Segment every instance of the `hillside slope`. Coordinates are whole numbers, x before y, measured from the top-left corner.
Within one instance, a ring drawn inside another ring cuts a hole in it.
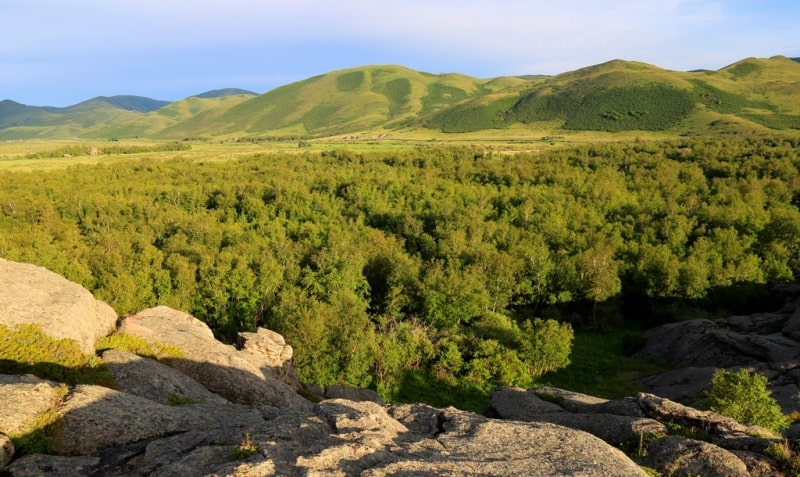
[[[537,127],[556,127],[565,130],[621,131],[626,130],[672,131],[681,133],[713,132],[716,126],[734,124],[748,130],[775,129],[800,129],[800,64],[784,57],[775,57],[768,59],[746,59],[716,71],[678,72],[665,70],[648,64],[618,60],[573,71],[535,82],[518,96],[507,94],[488,102],[486,98],[466,102],[423,120],[422,125],[446,132],[467,132],[493,127],[500,128],[520,123]]]
[[[800,130],[800,63],[795,59],[777,56],[770,58],[748,58],[715,71],[703,70],[688,72],[671,71],[636,61],[615,60],[552,76],[522,76],[480,79],[458,74],[429,74],[394,65],[369,66],[335,71],[276,88],[262,95],[231,88],[211,91],[169,104],[135,96],[100,97],[66,108],[31,107],[8,100],[0,102],[0,139],[93,137],[100,138],[143,137],[161,139],[258,136],[315,137],[422,128],[434,133],[474,132],[491,129],[563,134],[572,131],[649,131],[688,135]]]
[[[419,116],[448,107],[460,101],[485,95],[495,87],[504,88],[523,83],[523,79],[506,79],[498,86],[493,86],[491,82],[457,74],[433,75],[415,71],[399,66],[370,66],[333,72],[281,87],[234,107],[220,118],[221,124],[212,126],[204,132],[228,134],[240,132],[255,134],[267,132],[304,135],[323,135],[340,134],[374,128],[397,127],[415,119]]]

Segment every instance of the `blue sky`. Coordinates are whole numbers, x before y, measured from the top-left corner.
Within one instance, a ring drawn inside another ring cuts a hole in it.
[[[0,0],[0,98],[38,106],[67,106],[100,95],[131,94],[172,101],[213,89],[236,87],[262,93],[279,86],[338,69],[375,64],[397,64],[432,73],[458,72],[481,78],[529,74],[556,74],[618,58],[641,61],[672,70],[717,69],[744,58],[783,55],[800,58],[800,1],[701,0],[504,0],[500,1],[452,0],[369,1],[363,0],[230,0],[211,2],[191,0]]]

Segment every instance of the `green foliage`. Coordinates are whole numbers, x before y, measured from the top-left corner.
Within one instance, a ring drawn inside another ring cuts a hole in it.
[[[123,333],[116,332],[97,340],[96,347],[98,350],[115,349],[127,352],[141,356],[155,359],[162,358],[184,358],[183,352],[177,347],[158,342],[149,342],[139,337]]]
[[[534,153],[496,154],[482,148],[425,148],[381,152],[334,150],[245,155],[235,160],[220,160],[214,155],[160,161],[153,158],[56,171],[0,174],[0,257],[42,265],[85,286],[122,315],[161,304],[190,312],[210,325],[217,336],[232,341],[237,331],[265,326],[282,333],[295,349],[295,359],[301,379],[323,385],[338,383],[374,387],[390,400],[424,392],[406,387],[430,383],[479,394],[496,384],[527,385],[535,380],[590,394],[616,397],[637,392],[636,377],[661,370],[626,356],[641,332],[618,331],[600,335],[580,329],[611,330],[625,318],[645,327],[692,312],[704,317],[758,297],[769,283],[795,278],[800,272],[800,217],[795,202],[800,193],[797,138],[711,138],[570,145]],[[155,356],[165,350],[113,336],[100,346],[125,347]]]
[[[81,156],[93,154],[102,154],[106,155],[119,154],[134,154],[164,152],[183,151],[191,149],[191,145],[185,142],[174,141],[155,144],[137,145],[132,144],[122,145],[101,145],[100,147],[91,145],[73,145],[61,147],[54,150],[30,153],[25,156],[28,159],[60,158],[66,155],[73,156]]]
[[[757,101],[749,99],[743,95],[730,92],[713,86],[702,80],[692,80],[694,86],[694,95],[704,104],[711,109],[723,113],[735,114],[740,113],[746,108],[754,108],[772,110],[777,109],[773,105],[764,101]]]
[[[248,432],[243,438],[240,444],[234,447],[231,453],[230,460],[234,461],[245,460],[260,451],[260,447],[255,443]]]
[[[669,435],[678,436],[690,439],[711,442],[711,438],[707,431],[708,430],[698,428],[693,426],[689,426],[675,421],[670,421],[665,423]]]
[[[455,133],[475,131],[486,129],[502,128],[507,126],[506,116],[508,109],[514,104],[515,98],[505,98],[492,101],[486,104],[481,102],[475,103],[467,103],[446,109],[427,120],[424,126],[434,129],[438,129],[446,133]]]
[[[789,424],[782,412],[780,407],[773,397],[767,387],[768,380],[763,376],[744,369],[735,372],[719,369],[714,372],[711,381],[711,387],[707,395],[709,409],[720,414],[730,417],[742,423],[760,426],[777,433],[781,432],[787,428]]]
[[[536,391],[535,395],[542,400],[556,404],[562,407],[566,404],[566,399],[562,396],[549,393],[541,391]]]
[[[387,82],[382,87],[377,89],[377,92],[384,94],[390,102],[389,111],[389,116],[394,117],[397,113],[401,112],[408,102],[412,89],[411,82],[406,78],[397,78]]]
[[[106,386],[112,386],[114,382],[113,377],[108,369],[97,356],[84,354],[76,341],[68,339],[54,339],[44,334],[40,326],[31,324],[21,324],[13,328],[0,324],[0,374],[33,374],[41,378],[71,384],[94,384]]]
[[[170,405],[179,406],[193,404],[198,403],[195,401],[190,398],[174,393],[170,393],[167,397]]]
[[[564,119],[564,129],[617,131],[628,130],[665,130],[674,126],[688,115],[693,107],[693,102],[689,94],[683,90],[658,83],[645,86],[630,86],[605,89],[600,88],[586,93],[569,90],[555,93],[550,96],[541,96],[535,95],[523,98],[514,108],[514,115],[524,121]]]
[[[595,332],[579,331],[575,333],[569,365],[562,369],[549,374],[540,379],[538,383],[610,399],[618,399],[641,392],[640,378],[660,373],[668,369],[665,365],[647,362],[629,356],[623,343],[640,336],[642,332],[638,330],[619,329],[613,331]]]
[[[365,77],[365,72],[362,70],[355,71],[344,73],[340,75],[336,78],[336,83],[338,91],[354,91],[363,84]]]
[[[569,356],[572,348],[573,330],[569,323],[559,323],[553,319],[544,320],[543,319],[526,320],[521,327],[522,342],[520,348],[520,352],[529,369],[529,374],[535,379],[542,375],[567,366],[570,362]]]
[[[772,443],[765,449],[765,453],[774,459],[784,471],[788,475],[800,475],[800,455],[792,449],[788,440],[784,439],[782,441]]]
[[[452,104],[468,98],[469,96],[465,90],[439,83],[434,83],[427,86],[427,95],[423,96],[421,99],[423,106],[423,111],[427,111],[433,109],[435,106],[443,104]]]

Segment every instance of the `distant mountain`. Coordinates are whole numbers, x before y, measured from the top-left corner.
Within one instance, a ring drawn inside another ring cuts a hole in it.
[[[67,108],[63,108],[65,113],[78,110],[94,109],[99,105],[101,108],[103,103],[113,107],[129,111],[143,112],[144,113],[157,110],[169,104],[169,101],[161,101],[146,97],[126,95],[119,95],[110,97],[100,96]]]
[[[789,58],[792,60],[798,62],[800,62],[800,57],[797,57],[793,58]]]
[[[670,71],[642,62],[615,60],[552,76],[536,75],[479,79],[459,74],[429,74],[394,65],[368,66],[335,71],[289,84],[260,95],[232,88],[211,91],[171,103],[133,96],[100,97],[65,108],[36,108],[8,100],[0,102],[0,139],[86,137],[140,137],[173,139],[222,136],[329,136],[421,128],[444,133],[452,133],[513,128],[515,132],[529,130],[542,134],[583,130],[606,131],[661,131],[673,134],[712,134],[800,129],[800,64],[797,59],[780,56],[769,58],[747,58],[716,71],[702,70],[687,72]]]
[[[217,98],[226,96],[245,95],[253,96],[257,96],[258,94],[247,90],[235,88],[227,88],[223,89],[212,90],[201,94],[195,95],[192,97],[203,98]]]
[[[24,105],[11,100],[4,100],[0,102],[0,130],[12,127],[21,127],[40,124],[48,118],[54,115],[43,108]]]

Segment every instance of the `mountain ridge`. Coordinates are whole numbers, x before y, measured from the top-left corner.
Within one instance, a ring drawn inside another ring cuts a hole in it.
[[[370,65],[333,71],[281,86],[261,94],[234,88],[214,90],[169,103],[138,96],[97,97],[65,108],[33,107],[7,100],[0,102],[0,139],[76,137],[142,137],[161,139],[226,136],[242,137],[263,135],[309,137],[321,137],[364,132],[413,129],[439,133],[459,133],[515,127],[536,131],[659,131],[683,134],[784,131],[800,130],[800,64],[797,58],[774,56],[770,58],[746,58],[717,70],[673,71],[642,62],[617,59],[552,76],[542,75],[510,76],[482,79],[456,73],[430,74],[398,65]]]

